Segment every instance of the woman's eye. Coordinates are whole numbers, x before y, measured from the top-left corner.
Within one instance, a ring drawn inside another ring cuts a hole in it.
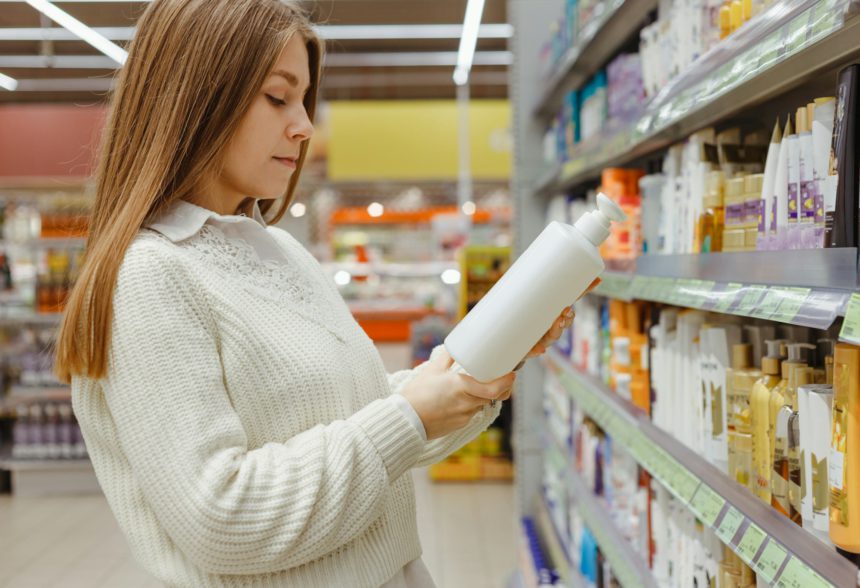
[[[270,103],[275,106],[279,107],[287,105],[286,104],[286,102],[273,96],[267,94],[266,96]]]

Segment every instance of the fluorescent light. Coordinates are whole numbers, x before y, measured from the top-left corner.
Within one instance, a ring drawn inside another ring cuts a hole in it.
[[[460,42],[456,69],[454,78],[457,85],[464,85],[468,80],[468,75],[471,69],[473,63],[479,30],[484,8],[485,0],[469,0],[466,9],[462,36]],[[459,74],[456,73],[459,69]]]
[[[457,65],[458,61],[458,54],[453,52],[384,52],[380,53],[330,53],[325,56],[325,67],[413,67],[436,66],[441,67]],[[513,58],[511,51],[485,51],[474,54],[473,59],[475,65],[500,66],[508,66],[512,64]]]
[[[344,270],[341,270],[335,273],[334,278],[335,283],[340,286],[344,286],[348,285],[351,281],[352,277],[350,273]]]
[[[447,269],[441,274],[441,278],[444,283],[448,285],[454,285],[460,283],[461,279],[461,272],[455,269]]]
[[[314,28],[322,39],[333,41],[344,40],[388,40],[411,39],[458,39],[462,37],[463,25],[431,25],[321,25]],[[0,41],[75,41],[80,38],[64,28],[0,28]],[[483,24],[479,30],[479,38],[496,39],[510,39],[513,35],[513,26],[509,24]],[[111,41],[131,41],[137,28],[130,27],[92,27],[93,30]],[[9,0],[0,0],[1,3]]]
[[[28,4],[58,24],[64,27],[121,65],[124,65],[128,55],[126,51],[89,27],[54,5],[47,0],[25,0]]]
[[[367,211],[370,216],[376,218],[381,217],[384,213],[384,207],[381,203],[375,202],[368,206]]]
[[[18,81],[4,74],[0,73],[0,87],[9,91],[15,91],[18,86]]]
[[[94,55],[69,55],[53,56],[35,55],[0,55],[0,68],[16,69],[34,69],[41,68],[64,69],[107,69],[112,70],[116,68],[116,62],[106,56]]]

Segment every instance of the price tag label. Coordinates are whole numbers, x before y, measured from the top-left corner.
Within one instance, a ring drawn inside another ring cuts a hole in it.
[[[752,314],[758,318],[767,319],[775,315],[782,301],[782,297],[781,293],[773,289],[769,289],[762,300]]]
[[[771,583],[776,576],[787,556],[787,552],[775,541],[771,539],[766,546],[755,567],[756,571],[761,574],[768,583]]]
[[[829,34],[837,24],[840,16],[840,11],[834,10],[833,1],[825,1],[815,5],[814,20],[812,27],[811,41],[819,39]]]
[[[729,283],[723,291],[713,292],[712,295],[716,296],[718,300],[714,308],[716,312],[726,313],[735,302],[742,288],[742,284],[738,283]]]
[[[749,565],[754,565],[754,558],[766,537],[765,532],[755,525],[751,523],[745,532],[738,546],[737,551],[738,555]]]
[[[852,293],[849,301],[848,306],[839,338],[844,341],[851,343],[860,345],[860,294]]]
[[[798,16],[789,23],[788,42],[789,52],[793,54],[803,49],[806,44],[810,15],[810,11]]]
[[[771,319],[783,322],[789,322],[793,321],[802,307],[811,292],[810,288],[777,288],[782,300],[777,312]]]
[[[758,66],[760,70],[768,68],[777,61],[782,47],[782,36],[780,32],[776,32],[768,37],[758,45],[757,49],[759,53]]]
[[[750,285],[745,288],[742,299],[737,311],[739,314],[748,315],[752,315],[757,308],[760,301],[766,291],[766,287],[757,285]]]
[[[701,484],[693,497],[691,503],[691,507],[701,521],[710,527],[713,527],[716,520],[726,503],[724,499],[715,492],[708,486]]]
[[[744,520],[744,515],[733,507],[729,507],[720,524],[716,531],[719,538],[725,544],[730,545],[734,537]]]
[[[818,574],[796,557],[792,557],[780,577],[776,585],[781,588],[833,588],[833,585],[825,580]]]
[[[700,480],[678,463],[673,461],[674,471],[671,483],[673,488],[679,499],[687,503],[689,503],[700,484]]]

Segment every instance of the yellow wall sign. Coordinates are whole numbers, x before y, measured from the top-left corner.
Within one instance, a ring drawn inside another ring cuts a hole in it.
[[[389,179],[394,180],[455,180],[458,174],[458,114],[456,101],[336,101],[328,103],[327,115],[328,141],[328,177],[334,181]],[[510,135],[511,112],[508,100],[475,100],[470,103],[471,168],[474,179],[504,180],[510,177],[512,150]]]

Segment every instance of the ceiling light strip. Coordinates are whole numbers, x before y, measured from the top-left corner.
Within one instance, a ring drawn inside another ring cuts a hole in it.
[[[469,0],[467,6],[464,20],[463,31],[460,43],[457,62],[453,77],[455,82],[459,85],[464,85],[468,82],[468,78],[474,59],[479,29],[483,14],[485,0]]]
[[[121,65],[125,63],[127,56],[126,51],[69,14],[46,0],[25,0],[28,4],[58,24],[64,27]]]

